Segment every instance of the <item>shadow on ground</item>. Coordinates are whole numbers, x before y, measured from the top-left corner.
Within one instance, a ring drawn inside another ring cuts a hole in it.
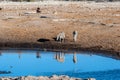
[[[41,38],[36,41],[40,42],[44,42],[51,41],[49,39]]]

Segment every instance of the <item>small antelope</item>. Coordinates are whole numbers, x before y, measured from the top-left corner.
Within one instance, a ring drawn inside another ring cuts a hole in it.
[[[39,6],[36,11],[36,13],[41,13]]]
[[[73,39],[75,43],[77,40],[78,32],[77,31],[73,31]]]

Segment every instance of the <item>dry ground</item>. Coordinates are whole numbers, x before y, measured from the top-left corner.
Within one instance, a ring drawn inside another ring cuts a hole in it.
[[[19,4],[20,5],[13,3],[15,4],[10,3],[2,4],[1,2],[0,7],[2,7],[2,10],[0,10],[0,43],[35,43],[40,44],[43,42],[38,42],[37,40],[42,38],[45,39],[49,39],[51,44],[51,42],[57,44],[55,45],[67,44],[78,45],[82,48],[92,48],[97,47],[101,50],[111,50],[115,51],[120,52],[120,2],[108,3],[104,3],[84,2],[67,2],[69,3],[49,4],[42,4],[36,3],[30,4],[32,3],[27,4],[23,3]],[[61,43],[55,42],[53,38],[61,31],[64,31],[66,34],[66,39],[65,43]],[[76,43],[73,42],[72,33],[75,30],[79,31],[78,32],[78,39]],[[35,13],[36,7],[40,7],[42,12],[39,14]],[[49,44],[49,42],[46,43]]]

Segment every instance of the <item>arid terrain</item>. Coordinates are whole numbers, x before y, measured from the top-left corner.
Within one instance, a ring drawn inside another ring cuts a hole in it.
[[[0,47],[3,48],[32,48],[43,48],[54,49],[77,50],[88,50],[101,51],[116,52],[120,53],[120,2],[107,2],[103,3],[87,2],[42,2],[24,3],[20,2],[22,3],[0,3],[0,7],[2,8],[0,11]],[[66,35],[65,42],[60,43],[54,40],[58,33],[62,32],[63,31],[64,31]],[[73,36],[72,34],[74,30],[78,31],[78,37],[77,42],[73,42]],[[36,8],[40,6],[41,12],[42,13],[36,13]]]

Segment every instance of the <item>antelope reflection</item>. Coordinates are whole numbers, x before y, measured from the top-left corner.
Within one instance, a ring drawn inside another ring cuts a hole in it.
[[[18,55],[19,60],[21,57],[22,52],[19,50],[17,51]]]
[[[0,50],[0,56],[2,56],[2,52]]]
[[[74,52],[73,57],[73,62],[76,63],[77,63],[77,59],[76,52]]]
[[[19,50],[17,51],[18,55],[18,58],[21,59],[21,54],[23,53]],[[41,58],[40,53],[38,50],[36,53],[36,58]],[[2,53],[0,51],[0,57]]]
[[[59,62],[64,62],[64,53],[62,52],[57,53],[55,55],[55,59]]]
[[[40,53],[38,50],[36,53],[36,58],[41,58]]]

